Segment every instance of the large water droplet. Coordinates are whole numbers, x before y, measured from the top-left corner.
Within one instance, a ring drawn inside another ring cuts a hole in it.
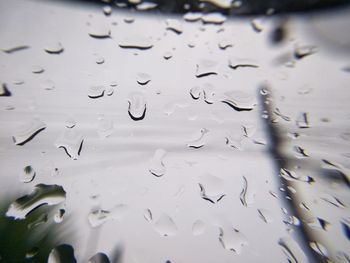
[[[201,20],[204,22],[202,23],[211,24],[221,24],[225,22],[226,20],[226,16],[222,15],[224,14],[213,12],[215,13],[212,13],[206,14],[201,17]]]
[[[122,39],[118,43],[120,47],[125,48],[144,49],[148,49],[153,47],[153,43],[152,42],[149,38],[139,35],[135,35],[133,36],[129,36]]]
[[[203,199],[215,204],[216,203],[220,201],[225,196],[224,189],[224,181],[218,177],[208,174],[199,177],[199,180],[200,194]]]
[[[112,120],[106,119],[103,117],[101,117],[98,119],[97,132],[100,138],[106,138],[110,136],[114,131],[114,125]]]
[[[243,150],[242,142],[244,139],[241,135],[227,134],[225,138],[226,140],[226,144],[231,147],[241,151]]]
[[[54,90],[55,88],[55,84],[54,82],[50,80],[45,80],[47,81],[42,82],[40,86],[44,89],[47,90]]]
[[[107,255],[103,253],[98,253],[96,254],[92,257],[89,259],[88,263],[110,263],[109,259]]]
[[[136,92],[129,94],[128,104],[129,103],[128,109],[128,113],[131,118],[135,121],[138,121],[144,119],[146,112],[146,101],[145,97],[142,93]]]
[[[94,99],[99,98],[103,96],[104,96],[105,88],[105,87],[100,85],[98,86],[90,86],[88,89],[88,97]]]
[[[255,196],[255,191],[252,185],[248,185],[248,182],[245,176],[243,176],[243,185],[242,190],[240,194],[240,200],[242,204],[246,207],[252,204],[253,204]]]
[[[230,106],[237,111],[249,111],[253,109],[257,104],[256,98],[242,91],[238,90],[235,90],[231,91],[225,92],[223,97],[222,102],[225,103]]]
[[[11,217],[15,219],[25,219],[26,215],[36,208],[40,206],[45,204],[50,205],[56,205],[64,201],[66,196],[66,193],[62,187],[57,185],[51,185],[39,184],[35,186],[33,191],[28,195],[26,195],[18,199],[11,204],[6,213],[6,216]]]
[[[66,153],[71,159],[76,160],[79,158],[80,154],[83,144],[83,138],[81,134],[73,129],[69,129],[64,131],[60,137],[56,140],[55,145],[58,148],[62,148],[64,149]]]
[[[145,73],[138,73],[137,76],[137,83],[141,85],[145,85],[151,81],[151,76]]]
[[[178,229],[175,223],[171,217],[163,213],[155,223],[154,225],[154,229],[162,236],[174,236],[177,234],[178,230]]]
[[[74,254],[74,250],[72,246],[66,244],[62,244],[58,246],[57,246],[53,249],[51,251],[48,258],[48,263],[76,263],[76,260]]]
[[[63,52],[64,50],[64,49],[61,43],[59,42],[53,42],[48,44],[47,44],[44,49],[47,53],[52,54],[59,54]]]
[[[193,224],[192,229],[192,233],[194,236],[198,236],[203,234],[206,228],[206,227],[205,223],[201,220],[196,220]]]
[[[29,182],[33,181],[34,178],[36,174],[35,170],[30,166],[26,166],[23,170],[20,176],[20,181],[25,183],[29,183]]]
[[[40,132],[46,128],[46,124],[38,118],[34,118],[29,121],[21,126],[15,131],[13,136],[13,140],[16,145],[23,145],[31,140]]]
[[[160,177],[164,175],[166,171],[166,169],[163,162],[163,158],[165,157],[166,153],[166,151],[162,149],[157,149],[155,152],[153,157],[150,162],[149,169],[150,172],[157,177]]]
[[[196,77],[198,78],[210,75],[215,75],[219,74],[217,72],[218,63],[215,61],[204,59],[202,59],[198,61],[196,67]]]
[[[201,130],[195,133],[192,137],[193,139],[186,145],[189,147],[197,149],[203,147],[205,144],[205,136],[209,131],[208,129],[204,128],[201,129]]]
[[[219,228],[220,232],[219,236],[219,240],[222,245],[225,249],[233,252],[236,254],[240,254],[242,251],[243,247],[248,245],[248,242],[246,237],[238,230],[233,228],[228,230],[225,230],[221,228]]]
[[[183,28],[181,22],[179,20],[175,19],[167,19],[166,22],[166,29],[169,30],[170,30],[178,34],[181,34],[183,32]]]

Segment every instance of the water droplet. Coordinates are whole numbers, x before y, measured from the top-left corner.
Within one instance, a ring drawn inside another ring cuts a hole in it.
[[[90,224],[93,228],[97,227],[105,223],[106,221],[114,219],[120,219],[125,215],[128,210],[128,206],[124,204],[122,204],[115,206],[111,211],[103,210],[99,209],[92,212],[88,215],[88,220]]]
[[[51,185],[39,184],[35,186],[33,191],[28,195],[23,196],[12,203],[8,209],[6,213],[6,217],[12,217],[15,219],[25,219],[26,215],[38,207],[45,204],[50,205],[56,205],[64,201],[66,196],[66,193],[62,187],[57,185]]]
[[[109,26],[101,24],[94,24],[89,27],[89,29],[88,33],[91,37],[100,39],[105,38],[109,38],[111,33]]]
[[[168,59],[172,58],[173,55],[172,54],[170,51],[168,51],[163,54],[164,59],[168,60]]]
[[[257,104],[256,98],[242,91],[238,90],[232,90],[234,91],[225,92],[224,95],[222,102],[225,103],[230,106],[237,111],[249,111],[253,109]]]
[[[140,11],[144,11],[153,9],[157,7],[157,4],[152,2],[142,2],[144,3],[139,3],[136,7],[136,9]]]
[[[311,222],[307,224],[308,226],[314,229],[323,230],[327,231],[329,226],[330,226],[330,223],[327,221],[321,218],[317,218]]]
[[[137,83],[141,85],[145,85],[151,81],[151,76],[145,73],[138,73],[137,76]]]
[[[258,33],[260,33],[263,29],[262,21],[259,19],[254,19],[251,21],[251,25],[254,31]]]
[[[131,4],[137,4],[141,3],[142,0],[129,0],[127,1]]]
[[[111,15],[112,11],[112,7],[108,5],[104,6],[102,9],[103,13],[107,16]]]
[[[281,238],[278,243],[280,246],[283,252],[287,258],[288,262],[294,263],[303,262],[308,262],[307,258],[303,251],[298,244],[298,243],[293,240],[294,239],[289,238],[285,237],[287,238]]]
[[[44,69],[42,67],[38,66],[34,66],[32,69],[32,73],[39,74],[44,72]]]
[[[166,171],[165,164],[164,166],[163,160],[166,154],[166,151],[162,149],[157,149],[154,154],[150,162],[149,169],[150,172],[157,177],[160,177],[164,175]]]
[[[279,108],[275,108],[274,113],[278,116],[282,118],[282,119],[286,121],[290,121],[291,119],[291,118],[281,113],[280,109]]]
[[[310,183],[314,182],[313,178],[309,176],[301,175],[296,174],[294,171],[289,170],[285,168],[281,168],[280,171],[280,176],[287,180],[288,181],[297,181]]]
[[[309,156],[306,150],[302,148],[299,146],[294,146],[293,149],[295,153],[295,156],[300,159],[304,158],[309,157]]]
[[[342,251],[338,251],[336,255],[336,259],[339,260],[336,262],[343,263],[348,263],[350,262],[350,258],[346,253]]]
[[[62,148],[64,149],[66,153],[71,159],[76,160],[79,158],[81,150],[82,150],[83,142],[83,138],[81,134],[73,129],[69,129],[64,131],[60,137],[56,140],[55,145],[58,148]]]
[[[196,77],[198,78],[210,75],[217,75],[218,73],[217,71],[218,63],[215,61],[204,59],[202,59],[198,61],[196,67]]]
[[[103,117],[101,117],[98,119],[97,132],[100,138],[106,138],[110,136],[114,131],[114,125],[112,120],[106,119]]]
[[[253,137],[256,132],[257,128],[253,125],[245,125],[243,126],[242,126],[244,134],[245,137],[249,138]]]
[[[34,220],[35,221],[30,222],[27,226],[28,229],[32,229],[38,226],[47,222],[48,220],[48,215],[46,214],[42,214],[38,217]]]
[[[24,183],[28,183],[32,181],[33,181],[34,178],[36,174],[35,170],[30,166],[26,166],[23,170],[20,176],[20,181]]]
[[[201,94],[202,94],[202,89],[200,87],[196,86],[190,89],[190,93],[191,97],[195,100],[198,100],[199,99]]]
[[[242,176],[243,180],[243,185],[242,190],[240,194],[240,200],[242,204],[246,207],[254,203],[255,193],[255,191],[252,185],[248,186],[248,182],[245,176]]]
[[[183,15],[183,19],[188,22],[192,22],[200,20],[202,17],[202,13],[198,12],[188,12]]]
[[[27,45],[14,45],[16,46],[4,47],[6,48],[1,48],[2,51],[8,54],[11,54],[15,52],[20,51],[27,49],[28,49],[31,47]]]
[[[196,220],[193,224],[192,229],[192,233],[194,236],[198,236],[203,234],[206,228],[206,227],[205,223],[201,220]]]
[[[312,241],[314,242],[309,242],[310,247],[319,254],[323,257],[326,258],[328,258],[328,252],[326,248],[321,244],[318,242]]]
[[[200,175],[199,180],[200,194],[203,199],[208,201],[214,204],[220,201],[225,196],[224,189],[224,181],[218,177],[208,174],[205,175],[201,176]]]
[[[309,117],[307,112],[302,112],[302,114],[301,112],[296,120],[296,125],[300,128],[310,128],[311,126],[309,122]]]
[[[63,52],[64,50],[64,49],[61,43],[59,42],[53,42],[48,44],[47,44],[44,49],[47,53],[52,54],[59,54]]]
[[[170,30],[178,34],[181,34],[183,32],[183,28],[181,22],[179,20],[175,19],[166,19],[166,29],[169,30]]]
[[[228,66],[233,69],[236,70],[239,68],[259,68],[259,66],[253,63],[252,62],[251,60],[243,59],[230,58],[228,62]]]
[[[2,96],[6,97],[4,96],[11,96],[12,94],[7,87],[8,86],[4,83],[0,83],[0,97]]]
[[[99,98],[104,96],[105,88],[105,87],[100,85],[98,86],[90,86],[88,89],[88,97],[94,99]]]
[[[205,128],[203,128],[198,132],[197,132],[192,136],[193,138],[187,145],[187,147],[189,147],[197,149],[203,147],[205,145],[205,141],[204,139],[205,135],[209,132],[209,130]]]
[[[220,39],[218,44],[219,48],[224,50],[230,47],[233,47],[233,43],[232,43],[231,39],[227,38],[223,38],[221,39]]]
[[[14,133],[13,138],[14,143],[21,146],[30,141],[40,132],[46,128],[46,124],[38,118],[34,118],[20,126]]]
[[[206,24],[223,24],[226,20],[226,16],[222,15],[224,14],[213,12],[215,13],[212,13],[206,14],[201,17],[202,22]]]
[[[231,134],[227,134],[225,138],[226,140],[226,145],[227,145],[238,150],[243,150],[242,143],[242,142],[244,138],[240,135],[236,136]]]
[[[206,2],[210,3],[215,6],[219,8],[226,9],[230,8],[233,1],[234,0],[200,0],[200,2]]]
[[[340,174],[344,179],[347,184],[349,184],[350,180],[350,169],[346,168],[340,164],[327,160],[323,159],[322,162],[323,162],[322,167],[323,169],[332,170],[339,172]]]
[[[219,236],[219,240],[224,249],[231,251],[238,255],[242,252],[243,247],[248,245],[248,242],[246,237],[238,230],[234,228],[224,231],[224,229],[220,228],[219,227],[220,232]]]
[[[138,92],[134,92],[129,95],[128,104],[129,102],[128,112],[129,116],[135,121],[138,121],[144,119],[146,112],[146,102],[145,98],[143,94]]]
[[[301,59],[307,56],[309,56],[313,54],[317,51],[315,46],[298,46],[300,47],[296,47],[294,51],[294,55],[296,59]]]
[[[14,81],[13,79],[13,84],[17,85],[21,85],[25,83],[26,82],[22,79],[15,79]],[[0,93],[1,95],[1,91]]]
[[[345,236],[349,241],[350,239],[350,227],[349,222],[348,220],[344,220],[340,222],[342,230]]]
[[[95,61],[97,65],[98,64],[103,64],[105,61],[103,57],[99,56],[98,56]]]
[[[63,209],[59,209],[55,215],[54,214],[54,219],[55,223],[60,223],[62,222],[64,218],[65,210]]]
[[[207,104],[213,104],[214,102],[215,94],[214,90],[215,90],[213,85],[209,83],[205,83],[204,85],[203,83],[204,100]]]
[[[125,23],[133,23],[135,20],[133,17],[129,16],[127,17],[126,17],[123,19]]]
[[[266,223],[270,223],[273,222],[273,219],[270,212],[268,210],[264,209],[258,209],[258,213],[260,218]]]
[[[46,90],[54,90],[55,88],[55,84],[54,82],[50,80],[47,80],[45,81],[40,84],[41,88],[45,89]]]
[[[144,49],[148,49],[153,47],[153,43],[152,42],[149,38],[139,35],[136,35],[132,36],[126,37],[118,42],[119,46],[123,48],[131,48],[143,50]]]
[[[58,246],[57,246],[53,249],[51,251],[48,258],[48,263],[76,263],[76,260],[74,255],[74,251],[73,247],[67,244],[62,244]]]
[[[341,208],[345,208],[345,205],[337,198],[329,194],[325,194],[327,193],[321,195],[320,199],[336,207]]]
[[[147,222],[152,222],[153,218],[152,213],[150,209],[146,209],[144,212],[144,218],[145,218]]]
[[[283,221],[286,225],[290,225],[299,226],[301,225],[301,221],[295,216],[291,215],[290,217],[289,215],[287,221]]]
[[[36,256],[39,251],[39,248],[38,247],[34,247],[32,248],[26,252],[25,257],[27,259],[31,259],[35,256]],[[0,259],[1,261],[1,256]]]
[[[100,253],[97,253],[92,257],[89,259],[88,263],[110,263],[108,256],[106,254],[102,253],[98,252]]]
[[[163,213],[155,223],[154,225],[154,229],[162,236],[174,236],[177,234],[178,230],[178,229],[175,223],[171,217]]]
[[[76,126],[76,122],[74,118],[72,117],[67,117],[65,121],[65,127],[70,129]]]

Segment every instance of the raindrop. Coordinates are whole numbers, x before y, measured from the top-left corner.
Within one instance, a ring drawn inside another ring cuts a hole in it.
[[[149,83],[151,80],[151,76],[145,73],[138,73],[137,76],[137,83],[141,85],[145,85]]]
[[[218,177],[208,174],[205,175],[201,176],[200,175],[199,180],[200,194],[203,199],[208,201],[214,204],[220,201],[225,196],[224,189],[224,181]]]
[[[152,213],[150,209],[146,209],[144,212],[144,217],[147,222],[152,222],[153,218]]]
[[[137,4],[141,3],[142,0],[129,0],[127,1],[131,4]]]
[[[36,174],[35,170],[30,166],[26,166],[23,170],[20,176],[20,181],[24,183],[28,183],[32,181],[33,181],[34,178]]]
[[[128,112],[129,116],[135,121],[138,121],[144,119],[146,112],[146,102],[145,98],[143,94],[138,92],[134,92],[129,95],[128,104],[129,102]]]
[[[190,94],[191,96],[194,100],[198,100],[200,97],[202,93],[202,89],[200,87],[196,86],[194,88],[193,86],[190,90]]]
[[[27,226],[28,229],[32,229],[38,226],[47,222],[48,220],[48,215],[46,214],[42,214],[38,217],[34,220],[35,221],[30,222]]]
[[[207,2],[212,4],[213,5],[214,5],[219,8],[226,9],[230,8],[233,1],[234,0],[200,0],[200,2]]]
[[[294,51],[294,55],[296,59],[301,59],[307,56],[309,56],[315,53],[316,53],[316,47],[314,46],[298,46],[300,47],[296,47]]]
[[[76,263],[76,260],[74,254],[74,250],[72,246],[65,244],[60,244],[62,245],[57,246],[51,250],[51,251],[48,258],[48,263]]]
[[[115,81],[112,81],[110,84],[111,87],[115,87],[119,84]]]
[[[175,223],[171,217],[163,213],[155,223],[154,225],[154,229],[162,236],[174,236],[177,234],[178,230],[178,229]]]
[[[21,146],[30,141],[40,132],[46,128],[46,124],[38,118],[34,118],[29,121],[25,123],[17,129],[14,133],[13,137],[12,137],[15,144]]]
[[[319,254],[323,257],[326,258],[328,258],[328,252],[326,248],[321,244],[318,242],[312,241],[314,242],[309,242],[310,247]]]
[[[253,204],[255,196],[255,192],[252,186],[248,186],[248,182],[245,176],[242,176],[243,180],[243,185],[242,190],[240,194],[240,200],[242,204],[246,207],[247,207],[252,204]]]
[[[286,224],[289,225],[300,226],[301,223],[299,219],[296,217],[292,215],[290,216],[289,216],[287,221],[282,221]]]
[[[64,218],[65,210],[63,209],[59,209],[55,215],[54,216],[54,222],[56,223],[60,223],[62,222]]]
[[[254,19],[251,21],[251,25],[254,31],[258,33],[260,33],[263,29],[262,21],[259,19]]]
[[[275,108],[274,113],[278,116],[282,118],[282,119],[286,121],[290,121],[291,120],[290,117],[286,116],[287,115],[282,114],[279,108]]]
[[[170,51],[168,51],[163,54],[164,59],[168,60],[168,59],[172,58],[173,55],[172,54]]]
[[[112,96],[114,92],[114,89],[112,87],[108,87],[107,89],[106,87],[106,95],[108,96]]]
[[[35,256],[36,256],[39,251],[39,248],[37,247],[33,247],[33,248],[26,252],[25,257],[27,259],[31,259]],[[1,261],[1,256],[0,259]]]
[[[341,208],[345,208],[345,205],[337,198],[329,194],[324,194],[319,198],[322,200],[336,207]]]
[[[297,242],[296,242],[292,239],[288,237],[284,238],[281,238],[278,243],[280,246],[283,252],[287,258],[288,262],[294,263],[303,262],[308,262],[307,258],[303,251],[300,247]]]
[[[245,125],[243,126],[242,126],[244,134],[245,137],[249,138],[253,137],[257,130],[257,128],[253,125]]]
[[[219,240],[224,249],[231,251],[238,255],[242,252],[243,247],[248,245],[248,242],[246,237],[238,230],[234,228],[227,230],[229,231],[225,231],[221,228],[219,228],[220,232],[219,236]]]
[[[196,77],[198,78],[210,75],[217,75],[218,73],[217,71],[218,63],[215,61],[204,59],[202,59],[198,61],[196,67]]]
[[[76,160],[79,158],[81,150],[82,150],[83,143],[83,139],[82,135],[73,129],[69,129],[64,131],[60,137],[56,140],[55,145],[58,148],[62,148],[64,149],[66,153],[71,159]]]
[[[223,24],[226,20],[226,16],[218,12],[216,12],[212,13],[206,14],[201,17],[202,22],[206,24]]]
[[[213,85],[209,83],[205,83],[203,86],[204,97],[204,101],[208,104],[213,104],[214,102],[215,94],[214,90],[214,86]]]
[[[96,38],[109,38],[111,33],[110,30],[110,29],[107,25],[97,24],[96,25],[92,25],[89,29],[89,31],[88,33],[91,37]]]
[[[224,50],[230,47],[233,47],[233,44],[231,40],[227,38],[224,38],[220,40],[218,44],[219,48],[223,50]]]
[[[136,7],[136,9],[140,11],[144,11],[153,9],[157,7],[157,4],[152,2],[142,2],[144,3],[139,3]]]
[[[206,228],[206,227],[205,223],[201,220],[196,220],[193,224],[192,229],[192,233],[194,236],[198,236],[203,234]]]
[[[32,73],[39,74],[44,72],[44,69],[42,67],[38,66],[34,66],[32,69]]]
[[[33,191],[28,195],[23,196],[12,203],[8,209],[6,213],[6,217],[12,217],[15,219],[25,219],[26,215],[38,207],[45,204],[50,205],[56,205],[64,201],[65,201],[66,193],[62,187],[57,185],[51,185],[39,184],[35,186]]]
[[[167,19],[166,22],[166,29],[169,30],[170,30],[178,34],[181,34],[183,32],[183,28],[181,22],[179,20],[175,19]]]
[[[234,136],[230,134],[228,134],[228,136],[227,134],[225,138],[226,140],[226,145],[230,146],[231,147],[241,151],[242,149],[243,151],[242,143],[243,139],[240,135],[238,136]]]
[[[11,96],[12,94],[7,87],[8,86],[4,83],[0,83],[0,97],[2,96],[6,97],[4,96]]]
[[[64,49],[61,43],[59,42],[53,42],[48,44],[47,44],[44,49],[47,53],[52,54],[59,54],[63,52],[64,50]]]
[[[288,181],[297,181],[310,183],[314,182],[313,178],[309,176],[302,176],[298,175],[293,171],[289,170],[285,168],[281,168],[280,171],[280,176],[287,180]]]
[[[166,171],[165,164],[164,166],[163,160],[166,154],[166,151],[162,149],[157,149],[154,154],[154,155],[151,160],[149,165],[149,169],[150,173],[156,176],[156,177],[160,177],[164,175]]]
[[[256,98],[242,91],[238,90],[232,90],[234,91],[225,92],[224,95],[222,102],[225,103],[230,106],[237,111],[249,111],[253,109],[257,104]]]
[[[264,209],[259,209],[257,210],[259,215],[259,216],[265,223],[269,223],[273,222],[273,219],[270,212],[268,210]]]
[[[125,23],[132,23],[136,20],[132,17],[128,16],[129,17],[126,17],[123,19]]]
[[[301,112],[296,120],[296,125],[300,128],[310,128],[311,126],[309,122],[309,117],[307,112],[302,112],[302,114]]]
[[[187,144],[187,148],[188,147],[197,149],[203,147],[205,144],[205,139],[204,141],[205,136],[209,131],[208,129],[204,128],[203,128],[198,132],[197,132],[192,136],[193,138],[193,140]]]
[[[229,59],[228,66],[233,69],[236,70],[239,68],[259,68],[259,66],[252,63],[251,62],[250,60],[245,60],[239,59],[239,61],[237,61],[237,59],[230,58],[232,59]]]
[[[349,221],[344,220],[340,222],[342,230],[345,236],[349,241],[350,239],[350,230]]]
[[[202,17],[202,13],[198,12],[188,12],[183,15],[183,19],[188,22],[194,22],[200,20]]]
[[[55,89],[55,85],[53,81],[49,80],[44,81],[42,84],[41,82],[41,87],[46,90],[51,90]]]
[[[107,16],[111,15],[112,11],[112,7],[108,5],[104,6],[102,9],[103,13]]]
[[[88,215],[88,220],[90,224],[93,228],[97,227],[105,223],[106,221],[114,219],[120,219],[125,215],[128,210],[128,206],[124,204],[122,204],[115,206],[111,211],[103,210],[99,209],[92,212]]]
[[[349,184],[350,180],[350,169],[346,168],[343,166],[337,163],[327,160],[323,159],[322,162],[323,162],[322,167],[324,169],[333,170],[339,172],[342,177],[343,177],[347,184]]]
[[[314,229],[319,229],[327,231],[329,226],[330,226],[330,223],[325,220],[321,218],[318,218],[317,216],[316,220],[313,221],[307,224],[310,227]]]
[[[89,259],[88,263],[110,263],[109,259],[107,255],[103,253],[96,253],[94,256]]]
[[[103,57],[99,56],[100,57],[97,57],[95,61],[97,65],[98,64],[103,64],[105,61]]]
[[[306,150],[299,146],[294,146],[293,149],[295,153],[295,156],[300,159],[304,158],[309,157],[309,156]]]
[[[31,47],[27,45],[18,45],[16,46],[9,47],[3,48],[1,48],[2,51],[6,53],[11,54],[15,52],[20,51],[27,49],[28,49]]]
[[[88,89],[88,97],[94,99],[99,98],[104,96],[105,88],[105,87],[100,85],[98,86],[90,86]]]
[[[150,39],[140,35],[136,35],[132,36],[126,37],[119,41],[119,43],[118,43],[121,48],[131,48],[143,50],[152,48],[153,46],[153,44],[151,40]]]
[[[67,117],[65,121],[65,127],[70,129],[76,126],[76,123],[75,119],[71,117]]]
[[[22,79],[15,79],[14,81],[13,79],[13,84],[17,85],[21,85],[25,83],[26,82]],[[1,95],[1,91],[0,93]]]

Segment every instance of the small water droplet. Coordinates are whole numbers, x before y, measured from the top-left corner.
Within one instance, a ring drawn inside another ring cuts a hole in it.
[[[129,94],[128,104],[129,102],[128,112],[129,116],[135,121],[138,121],[144,119],[146,112],[147,107],[146,106],[146,101],[145,97],[142,93],[136,92]]]
[[[303,262],[308,262],[307,258],[303,251],[300,247],[297,242],[292,239],[288,237],[285,238],[281,238],[278,243],[281,248],[283,253],[284,253],[287,258],[288,262],[294,263]]]
[[[36,174],[35,170],[30,166],[26,166],[23,170],[23,171],[20,176],[20,181],[24,183],[28,183],[34,180],[34,178]]]
[[[320,243],[315,241],[311,241],[313,242],[309,242],[310,247],[320,255],[325,258],[327,259],[328,257],[328,252],[326,248]]]
[[[309,156],[306,150],[299,146],[294,146],[293,149],[295,153],[295,156],[300,159],[309,157]]]
[[[120,40],[119,43],[118,43],[121,48],[130,48],[143,50],[145,49],[149,49],[153,47],[153,45],[152,41],[148,38],[140,35],[131,35]]]
[[[154,229],[162,236],[174,236],[177,234],[178,230],[178,229],[175,223],[171,217],[163,213],[155,223],[154,225]]]
[[[243,127],[242,125],[244,136],[248,138],[249,138],[253,137],[257,130],[257,128],[253,125],[244,125]]]
[[[266,223],[270,223],[273,222],[273,219],[270,212],[268,210],[264,209],[258,209],[258,213],[260,218]]]
[[[297,181],[309,183],[313,183],[314,181],[312,177],[305,175],[299,175],[297,174],[293,171],[289,170],[285,168],[281,168],[280,171],[280,176],[287,180],[288,181]]]
[[[150,209],[146,209],[144,212],[144,217],[146,221],[151,223],[153,219],[152,213]]]
[[[12,217],[15,219],[25,219],[27,214],[38,207],[45,204],[50,206],[51,205],[56,205],[64,201],[65,201],[66,193],[62,187],[58,185],[53,185],[37,184],[31,193],[20,198],[19,198],[11,204],[6,213],[6,217]]]
[[[14,79],[13,82],[13,84],[17,85],[21,85],[25,83],[26,82],[22,79]],[[1,91],[0,93],[1,95]]]
[[[327,231],[329,226],[330,226],[330,223],[327,221],[321,218],[316,217],[318,218],[315,219],[311,222],[307,224],[310,227],[314,229],[323,230]]]
[[[230,47],[233,47],[233,43],[232,43],[231,39],[227,38],[222,38],[221,40],[220,38],[218,45],[220,49],[224,50]]]
[[[114,125],[112,120],[106,119],[103,116],[98,119],[97,132],[100,138],[106,138],[110,136],[114,131]]]
[[[97,65],[98,64],[103,64],[105,61],[103,57],[99,56],[98,56],[95,61]]]
[[[166,171],[165,164],[164,166],[163,160],[166,154],[166,151],[162,149],[157,149],[154,154],[154,155],[151,160],[149,166],[149,171],[154,175],[157,177],[160,177],[164,175]]]
[[[220,232],[219,236],[219,240],[224,249],[231,251],[238,255],[242,252],[243,247],[248,245],[248,242],[246,237],[238,230],[234,228],[225,231],[224,229],[220,228],[219,227]]]
[[[48,258],[48,263],[76,263],[76,260],[74,255],[74,251],[73,247],[67,244],[62,244],[58,246],[57,246],[51,250],[51,251]]]
[[[226,20],[226,16],[218,12],[214,12],[212,13],[206,14],[201,17],[202,22],[206,24],[223,24]]]
[[[245,176],[242,176],[243,180],[243,185],[242,190],[240,194],[240,200],[242,204],[246,207],[254,203],[255,193],[254,187],[251,185],[248,186],[248,182]]]
[[[205,223],[201,220],[197,220],[193,223],[192,228],[192,233],[194,236],[198,236],[203,234],[206,228],[206,227]]]
[[[12,137],[15,144],[21,146],[30,141],[40,132],[46,128],[46,124],[44,122],[37,118],[33,118],[19,127],[14,133],[13,137]]]
[[[345,219],[340,222],[342,230],[345,236],[349,241],[350,239],[350,224],[349,220],[345,220]]]
[[[193,86],[190,90],[190,94],[191,96],[194,100],[198,100],[200,97],[202,93],[202,89],[200,87],[196,86],[194,88]]]
[[[103,7],[102,10],[105,15],[108,16],[112,14],[112,7],[108,5],[107,5]]]
[[[204,85],[203,83],[204,100],[207,104],[213,104],[215,100],[215,89],[213,85],[209,83],[205,83]]]
[[[4,83],[0,83],[0,97],[2,96],[7,97],[12,95],[12,94],[7,87],[8,86]]]
[[[200,20],[202,17],[202,13],[198,12],[188,12],[183,15],[183,19],[188,22],[194,22]]]
[[[107,255],[103,253],[99,252],[100,253],[97,253],[92,257],[89,259],[88,263],[110,263],[110,261]]]
[[[163,54],[164,59],[169,60],[171,58],[172,58],[173,55],[172,54],[170,51],[168,51]]]
[[[297,46],[294,51],[294,55],[296,59],[301,59],[307,56],[309,56],[315,53],[316,53],[317,50],[315,46]]]
[[[34,66],[32,69],[32,73],[39,74],[44,72],[44,69],[42,67],[38,66]]]
[[[307,112],[302,112],[302,114],[301,112],[296,120],[296,125],[300,128],[310,128],[311,126],[309,122],[309,116]]]
[[[258,33],[261,33],[259,32],[263,31],[263,27],[262,20],[260,19],[254,19],[251,21],[251,25],[254,31]]]
[[[60,137],[56,140],[55,145],[58,148],[62,148],[64,149],[66,153],[71,159],[76,160],[79,158],[81,150],[82,150],[83,142],[83,138],[81,134],[73,129],[69,129],[64,131]]]
[[[34,221],[30,222],[27,226],[28,229],[32,229],[38,226],[47,222],[48,220],[48,216],[45,212],[45,214],[42,214],[35,219]]]
[[[47,80],[45,81],[40,84],[41,88],[45,89],[46,90],[54,90],[55,88],[55,84],[54,82],[50,80]]]
[[[187,147],[193,148],[197,149],[203,147],[205,144],[205,136],[209,131],[208,129],[204,128],[201,129],[201,130],[197,132],[192,136],[193,140],[190,141],[187,145]]]
[[[15,46],[10,46],[3,48],[1,48],[2,51],[8,54],[11,54],[16,52],[19,51],[25,50],[30,48],[30,46],[26,45],[13,45]]]
[[[225,138],[226,140],[226,145],[227,145],[238,150],[242,151],[243,149],[242,142],[244,138],[240,135],[237,135],[227,134]]]
[[[105,38],[109,38],[111,33],[109,26],[101,24],[94,24],[89,27],[89,29],[88,33],[91,37],[100,39]]]
[[[45,51],[50,54],[59,54],[63,52],[64,50],[64,49],[61,43],[59,42],[51,42],[53,43],[48,43],[44,48]]]
[[[224,181],[218,177],[208,174],[199,177],[199,182],[198,182],[200,189],[200,194],[203,199],[208,201],[214,204],[220,201],[225,196],[224,189]]]
[[[62,222],[64,218],[65,210],[63,209],[59,209],[55,215],[54,214],[54,219],[55,223],[60,223]]]
[[[256,98],[242,91],[238,90],[232,90],[234,91],[225,92],[224,95],[222,102],[225,103],[230,106],[237,111],[249,111],[253,109],[257,104]]]
[[[166,29],[169,30],[170,30],[178,34],[181,34],[183,32],[183,28],[181,22],[179,20],[175,19],[166,19]]]
[[[90,86],[88,89],[88,97],[94,99],[99,98],[104,96],[105,88],[104,86],[99,85],[97,86]]]
[[[34,247],[32,248],[26,252],[25,257],[27,259],[31,259],[35,256],[36,256],[39,251],[39,248],[38,247]],[[1,261],[1,256],[0,259]]]
[[[75,127],[76,126],[76,122],[74,118],[72,117],[67,117],[65,121],[65,127],[70,129]]]
[[[217,71],[218,63],[215,61],[204,59],[202,59],[198,61],[196,67],[196,77],[198,78],[210,75],[217,75],[218,73]]]
[[[125,215],[128,210],[128,206],[124,204],[120,204],[116,206],[111,210],[110,211],[99,209],[92,212],[88,215],[88,220],[90,224],[93,228],[97,227],[105,223],[106,221],[114,219],[120,219]]]
[[[129,23],[129,24],[134,22],[135,20],[135,18],[130,16],[128,16],[123,19],[125,23]]]
[[[153,9],[157,7],[157,4],[152,2],[145,2],[137,4],[136,9],[140,11],[144,11]]]
[[[141,85],[145,85],[149,83],[151,80],[151,76],[145,73],[138,73],[137,76],[137,83]]]

